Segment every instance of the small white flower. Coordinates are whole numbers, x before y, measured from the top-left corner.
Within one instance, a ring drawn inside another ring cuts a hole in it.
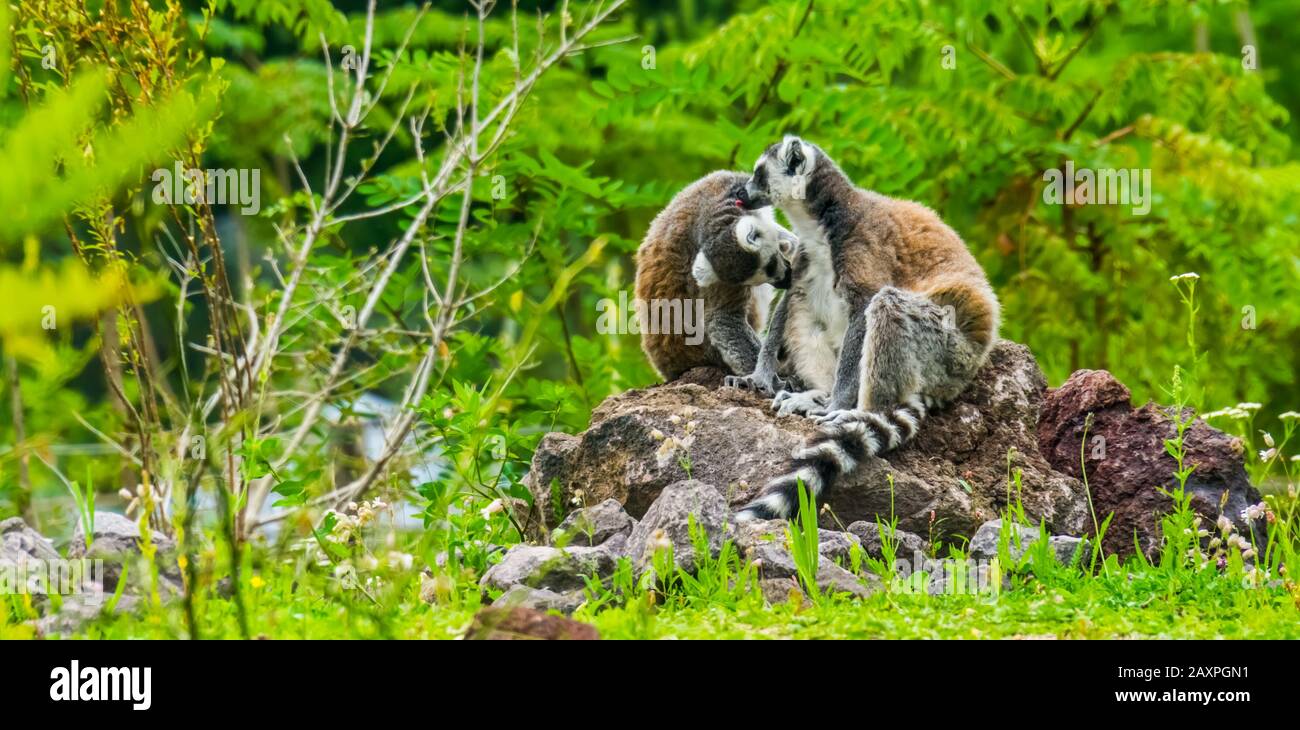
[[[1254,522],[1267,516],[1268,508],[1266,503],[1262,502],[1249,506],[1241,512],[1242,518],[1248,522]]]
[[[410,570],[413,564],[413,555],[397,551],[389,551],[386,556],[388,565],[390,569],[399,570]]]
[[[1193,272],[1188,272],[1170,277],[1170,282],[1176,282],[1186,280],[1197,280],[1200,278],[1198,273]]]
[[[1205,419],[1228,418],[1234,420],[1245,420],[1251,417],[1248,411],[1236,406],[1233,406],[1204,414],[1201,418]]]
[[[491,516],[500,512],[504,509],[504,505],[501,499],[497,498],[490,502],[487,506],[480,510],[481,517],[486,520],[491,518]]]
[[[662,463],[667,461],[677,450],[681,445],[679,441],[674,437],[666,437],[663,441],[656,455],[657,460]]]
[[[1262,404],[1254,402],[1244,402],[1238,404],[1237,408],[1248,411],[1258,411],[1263,407]]]
[[[1288,411],[1279,415],[1278,419],[1283,421],[1290,420],[1300,420],[1300,412],[1292,411]]]
[[[1265,431],[1260,431],[1263,435],[1263,440],[1266,446],[1270,448],[1274,448],[1275,444],[1274,440],[1270,433]]]
[[[1270,448],[1259,452],[1260,460],[1266,462],[1270,460],[1277,455],[1277,450],[1274,448]]]
[[[1220,515],[1216,521],[1216,525],[1220,532],[1225,533],[1230,532],[1233,528],[1231,521],[1224,515]]]

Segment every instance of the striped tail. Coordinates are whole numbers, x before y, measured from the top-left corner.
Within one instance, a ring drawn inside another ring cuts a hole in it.
[[[913,396],[896,408],[886,411],[847,411],[813,437],[805,447],[795,454],[792,471],[769,482],[755,499],[736,514],[737,521],[789,518],[798,510],[798,485],[800,480],[817,501],[828,492],[837,479],[853,471],[862,460],[896,448],[914,437],[926,415],[926,406],[920,397]]]

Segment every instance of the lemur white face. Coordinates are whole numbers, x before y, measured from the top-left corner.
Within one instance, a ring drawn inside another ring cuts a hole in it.
[[[779,288],[787,288],[791,285],[794,259],[797,253],[798,240],[795,235],[777,223],[770,207],[742,214],[728,232],[731,240],[724,236],[699,251],[693,263],[692,274],[698,284],[704,287],[725,283],[736,285],[753,286],[769,283]]]
[[[788,135],[780,142],[769,147],[756,161],[754,173],[745,187],[745,207],[752,209],[770,205],[785,206],[805,198],[807,181],[816,164],[816,148],[795,136]]]
[[[766,208],[752,214],[743,216],[737,221],[734,231],[737,243],[744,249],[758,256],[759,267],[747,283],[753,285],[771,283],[781,288],[787,288],[798,241],[796,236],[776,222],[770,208]]]

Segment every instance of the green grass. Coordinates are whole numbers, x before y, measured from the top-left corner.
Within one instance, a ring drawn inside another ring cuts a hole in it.
[[[1082,571],[1062,568],[1040,578],[1018,576],[1013,586],[993,596],[881,593],[863,601],[829,596],[818,602],[767,607],[756,591],[745,590],[710,600],[695,600],[684,591],[660,596],[655,606],[642,593],[620,605],[607,605],[596,611],[582,609],[576,617],[595,625],[604,637],[617,639],[764,638],[1205,638],[1300,638],[1300,592],[1293,595],[1282,588],[1244,588],[1240,578],[1208,571],[1172,578],[1159,568],[1116,570],[1112,576],[1086,575]],[[283,639],[332,638],[449,639],[462,635],[480,604],[476,588],[466,584],[448,605],[429,605],[419,599],[420,577],[412,573],[384,576],[373,601],[342,587],[324,570],[301,571],[293,564],[275,564],[254,572],[244,590],[251,636]],[[182,607],[178,602],[132,615],[102,618],[79,634],[78,638],[183,638],[188,635]],[[201,637],[238,638],[240,630],[234,602],[207,592],[197,607]],[[6,621],[3,638],[23,638],[24,630]],[[7,605],[9,621],[18,618]]]

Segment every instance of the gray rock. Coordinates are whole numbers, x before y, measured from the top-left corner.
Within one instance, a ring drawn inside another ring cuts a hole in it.
[[[857,521],[847,526],[848,532],[858,538],[866,554],[870,557],[877,559],[883,559],[884,554],[880,527],[875,521]],[[929,553],[929,544],[920,536],[910,532],[899,529],[894,531],[893,537],[895,541],[895,559],[909,559],[918,552],[924,555]]]
[[[818,560],[817,585],[823,592],[847,593],[860,598],[866,597],[880,589],[880,580],[872,574],[864,575],[862,579],[824,557]],[[756,544],[753,550],[754,561],[757,562],[761,588],[764,581],[780,580],[785,579],[786,583],[798,575],[797,567],[793,557],[783,543],[770,542]]]
[[[973,560],[990,560],[997,555],[997,547],[1002,524],[1001,518],[987,522],[978,529],[968,548],[968,554]],[[1059,536],[1049,536],[1048,542],[1059,562],[1064,565],[1070,564],[1076,550],[1090,551],[1089,541],[1083,537]],[[1024,554],[1039,538],[1039,529],[1032,527],[1018,524],[1013,527],[1019,533],[1019,546],[1017,546],[1014,534],[1009,549],[1012,559],[1019,560]]]
[[[56,636],[68,636],[77,633],[104,614],[111,595],[98,593],[85,593],[65,596],[60,610],[36,620],[34,624],[38,634],[43,637]],[[119,599],[113,611],[114,615],[133,612],[140,604],[140,598],[124,593]]]
[[[140,552],[141,538],[138,524],[134,521],[116,513],[98,511],[94,512],[94,528],[91,545],[87,548],[85,538],[84,526],[79,522],[75,529],[68,551],[70,557],[106,557]],[[151,541],[161,554],[176,548],[175,540],[157,531],[151,533]]]
[[[87,548],[83,524],[78,523],[67,551],[70,558],[101,559],[105,561],[104,576],[104,590],[109,593],[114,592],[122,572],[122,563],[141,555],[142,538],[137,522],[115,513],[96,511],[94,515],[94,527],[91,544]],[[150,536],[156,550],[154,558],[159,570],[159,592],[163,599],[179,596],[183,591],[180,570],[175,559],[176,541],[161,532],[153,531]],[[134,570],[134,564],[130,573],[131,588],[140,590],[151,591],[148,578]]]
[[[1076,552],[1079,553],[1079,562],[1084,565],[1090,558],[1090,541],[1084,538],[1057,535],[1049,537],[1049,542],[1059,562],[1064,565],[1070,565],[1075,558]]]
[[[714,486],[695,480],[687,480],[668,485],[645,513],[644,517],[634,528],[628,540],[627,552],[639,574],[651,565],[653,550],[648,544],[660,531],[672,545],[675,562],[683,571],[692,572],[696,569],[695,549],[689,531],[691,517],[699,529],[704,530],[712,557],[718,556],[730,525],[730,513],[726,501]]]
[[[601,547],[572,547],[560,548],[519,544],[511,548],[501,562],[489,568],[479,583],[485,589],[505,590],[517,585],[544,589],[559,593],[583,589],[586,585],[585,577],[594,577],[603,581],[613,573],[615,561],[610,552]]]
[[[27,560],[56,560],[61,557],[54,549],[50,541],[31,528],[18,516],[0,522],[0,560],[6,560],[18,563]]]
[[[12,589],[27,590],[35,606],[44,607],[48,601],[45,591],[49,590],[46,580],[50,578],[49,563],[61,557],[49,541],[29,526],[21,518],[15,517],[0,522],[0,570],[10,571],[15,583],[25,582],[27,587],[12,586]]]
[[[751,392],[721,386],[722,372],[696,370],[671,383],[610,396],[594,411],[589,429],[578,435],[549,434],[539,445],[526,481],[539,509],[535,519],[554,526],[552,482],[566,502],[580,489],[587,500],[616,499],[634,519],[642,516],[668,486],[689,477],[714,486],[732,510],[752,499],[765,483],[788,469],[790,456],[817,428],[811,420],[797,416],[776,417],[768,399]],[[1023,346],[1003,341],[994,346],[990,360],[961,398],[927,418],[916,438],[896,451],[864,460],[857,471],[829,493],[827,503],[844,524],[898,515],[900,529],[929,535],[932,516],[936,536],[971,536],[978,526],[1005,508],[1008,469],[1021,471],[1020,498],[1031,520],[1044,519],[1055,534],[1080,534],[1088,517],[1086,498],[1077,480],[1053,470],[1040,453],[1036,429],[1046,383],[1031,353]],[[835,527],[831,515],[826,515],[822,527]]]
[[[859,545],[860,541],[858,537],[849,533],[830,530],[819,530],[819,552],[823,560],[832,562],[841,565],[851,565],[851,553],[854,547]]]
[[[593,506],[580,509],[569,514],[556,530],[564,532],[571,545],[595,546],[600,545],[617,536],[628,537],[637,523],[623,509],[620,503],[613,499],[607,499]]]
[[[630,532],[627,534],[617,534],[611,537],[599,546],[611,553],[616,558],[628,556],[628,545],[630,536]]]
[[[755,550],[760,544],[773,543],[783,547],[787,544],[786,530],[787,522],[783,520],[758,520],[739,523],[734,531],[734,542],[742,557],[750,558]],[[851,560],[850,554],[854,546],[859,544],[859,537],[848,533],[825,529],[819,529],[819,553],[826,559],[837,564],[848,565]]]
[[[803,592],[797,581],[791,577],[784,578],[767,578],[758,580],[760,589],[766,602],[772,605],[783,603],[788,601],[792,591],[798,592],[802,596]]]
[[[978,560],[990,560],[998,555],[998,544],[1003,521],[999,518],[987,522],[980,526],[970,541],[967,553],[970,558]],[[1014,524],[1012,537],[1009,547],[1010,556],[1014,560],[1019,560],[1027,548],[1039,538],[1039,531],[1026,525]],[[1019,536],[1019,545],[1017,545],[1016,532]]]
[[[580,589],[560,594],[543,588],[532,588],[519,583],[510,588],[491,604],[494,606],[507,607],[521,606],[540,611],[556,611],[564,615],[571,615],[585,600],[585,595]]]

